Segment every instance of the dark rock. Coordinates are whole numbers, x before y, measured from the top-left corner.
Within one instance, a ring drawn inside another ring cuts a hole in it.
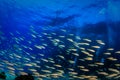
[[[34,77],[30,74],[26,75],[21,75],[16,77],[15,80],[34,80]]]
[[[0,79],[1,79],[5,80],[6,78],[6,76],[4,72],[1,72],[0,75]]]

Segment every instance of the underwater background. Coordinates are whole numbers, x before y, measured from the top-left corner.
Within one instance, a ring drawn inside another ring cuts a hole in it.
[[[120,0],[0,0],[0,72],[5,72],[6,76],[6,80],[15,80],[15,77],[22,75],[26,75],[31,74],[35,80],[93,80],[120,80]],[[27,80],[26,78],[22,80]]]

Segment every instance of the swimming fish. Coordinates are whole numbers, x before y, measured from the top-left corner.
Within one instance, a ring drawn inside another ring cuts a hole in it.
[[[119,68],[120,66],[119,59],[112,55],[120,55],[120,51],[115,51],[115,49],[113,48],[108,48],[103,51],[98,57],[97,54],[100,49],[101,49],[101,45],[106,47],[106,43],[104,41],[100,40],[99,39],[95,40],[85,37],[84,38],[77,35],[73,33],[66,33],[69,31],[65,29],[64,28],[57,31],[52,31],[46,30],[46,29],[41,32],[36,30],[32,27],[31,28],[29,34],[25,34],[31,38],[28,39],[18,31],[15,32],[21,36],[16,37],[14,33],[10,33],[11,37],[12,36],[11,40],[13,41],[14,45],[10,45],[10,47],[5,50],[0,49],[0,56],[2,56],[2,58],[0,58],[0,69],[1,71],[10,72],[11,76],[16,74],[21,75],[25,75],[29,73],[30,73],[38,80],[49,80],[53,79],[56,80],[61,79],[66,80],[64,79],[71,80],[103,80],[107,80],[111,78],[114,80],[115,79],[120,79],[120,73]],[[99,61],[97,58],[101,55],[103,55],[104,61],[101,61],[102,57]]]

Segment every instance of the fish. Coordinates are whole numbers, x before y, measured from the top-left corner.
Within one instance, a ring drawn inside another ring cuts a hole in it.
[[[5,50],[0,49],[0,56],[2,56],[2,58],[0,58],[0,70],[8,72],[15,76],[18,75],[28,75],[28,73],[30,73],[38,80],[50,80],[52,79],[57,80],[61,79],[66,80],[66,79],[77,80],[101,80],[104,79],[99,76],[103,76],[105,80],[107,80],[111,78],[114,79],[120,79],[119,70],[120,65],[118,57],[112,55],[120,55],[120,50],[116,51],[116,49],[111,47],[106,48],[102,51],[100,51],[102,46],[107,46],[107,45],[104,41],[104,40],[90,38],[86,37],[82,37],[73,33],[72,33],[67,30],[63,28],[57,31],[50,31],[46,29],[42,30],[41,32],[33,27],[30,27],[29,33],[27,33],[25,37],[22,33],[18,31],[16,31],[17,34],[21,36],[16,37],[14,33],[10,33],[11,37],[12,36],[11,40],[15,43],[13,45],[9,45],[11,46]],[[99,50],[101,54],[99,55],[98,54]],[[28,38],[26,36],[30,37],[30,39],[26,39]],[[105,59],[102,62],[102,58]],[[103,57],[101,58],[99,56]]]

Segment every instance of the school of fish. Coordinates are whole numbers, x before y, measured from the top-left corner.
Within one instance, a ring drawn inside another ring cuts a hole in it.
[[[110,47],[106,48],[104,48],[106,44],[103,40],[91,38],[81,37],[75,34],[77,32],[71,33],[69,30],[62,28],[58,30],[51,31],[46,29],[39,30],[38,28],[36,31],[35,27],[31,26],[28,32],[24,34],[18,31],[14,33],[10,32],[9,33],[11,37],[12,38],[8,39],[4,36],[4,33],[0,32],[1,39],[0,43],[1,45],[3,41],[7,39],[7,42],[3,44],[6,44],[7,48],[2,48],[2,45],[0,48],[0,71],[4,71],[9,73],[9,74],[14,76],[19,75],[25,75],[29,73],[33,75],[36,80],[87,80],[119,80],[120,78],[120,63],[119,61],[120,51],[115,51],[115,49]],[[100,49],[101,51],[103,47],[104,49],[104,50],[100,52]]]

